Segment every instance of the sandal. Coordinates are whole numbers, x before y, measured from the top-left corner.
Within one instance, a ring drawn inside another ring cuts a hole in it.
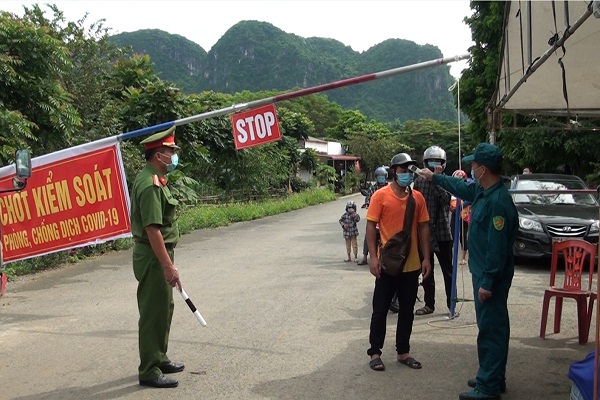
[[[351,262],[351,259],[345,259],[344,262]]]
[[[400,360],[402,359],[398,359],[398,362],[402,364],[407,366],[412,369],[421,369],[422,367],[421,363],[416,360],[412,357],[407,357],[407,358]]]
[[[385,366],[382,361],[380,357],[376,357],[378,358],[371,359],[371,360],[369,363],[370,368],[375,371],[383,371],[385,370]]]
[[[432,314],[434,311],[434,309],[433,309],[428,306],[425,306],[415,311],[415,315],[421,316],[423,315]]]

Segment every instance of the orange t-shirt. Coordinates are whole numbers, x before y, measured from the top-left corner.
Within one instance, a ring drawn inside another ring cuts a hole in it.
[[[401,198],[396,195],[392,189],[392,184],[380,189],[374,193],[371,199],[367,213],[366,220],[378,223],[381,237],[382,245],[384,245],[390,238],[403,229],[404,218],[408,196]],[[425,200],[422,194],[416,190],[412,190],[413,197],[415,201],[415,212],[411,235],[412,240],[410,253],[408,258],[404,267],[404,272],[408,272],[417,270],[421,268],[421,264],[418,249],[418,232],[417,228],[419,223],[426,223],[430,220]]]

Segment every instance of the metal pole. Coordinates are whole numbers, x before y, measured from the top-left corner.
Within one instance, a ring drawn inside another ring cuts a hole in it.
[[[460,99],[460,76],[457,81],[457,109],[458,131],[458,155],[459,169],[462,170],[462,163],[461,142],[461,117],[460,112],[461,114]]]
[[[455,318],[455,314],[457,295],[457,289],[456,285],[457,277],[457,269],[459,248],[460,244],[459,237],[461,234],[460,230],[461,226],[461,217],[460,217],[462,206],[462,200],[456,197],[455,217],[454,232],[453,255],[452,287],[451,288],[450,311],[449,319]]]

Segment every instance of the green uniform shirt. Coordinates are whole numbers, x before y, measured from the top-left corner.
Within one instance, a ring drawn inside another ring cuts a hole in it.
[[[501,284],[510,286],[514,272],[513,246],[518,232],[518,214],[511,196],[502,181],[485,190],[479,184],[473,183],[469,184],[460,179],[438,174],[433,175],[434,182],[461,199],[472,202],[472,211],[468,234],[469,268],[472,274],[478,278],[482,288],[491,291],[495,285]]]
[[[172,195],[166,184],[164,177],[150,166],[148,164],[137,176],[134,182],[131,194],[131,225],[132,233],[135,239],[145,243],[149,243],[148,237],[144,227],[151,225],[155,225],[159,226],[164,242],[176,244],[180,237],[178,225],[176,219],[176,207],[179,203]]]

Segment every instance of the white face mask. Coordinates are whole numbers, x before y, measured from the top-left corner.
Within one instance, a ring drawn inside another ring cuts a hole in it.
[[[471,178],[477,182],[480,180],[483,174],[478,178],[476,178],[475,171],[479,170],[480,169],[484,167],[482,166],[479,167],[475,169],[471,169]]]

